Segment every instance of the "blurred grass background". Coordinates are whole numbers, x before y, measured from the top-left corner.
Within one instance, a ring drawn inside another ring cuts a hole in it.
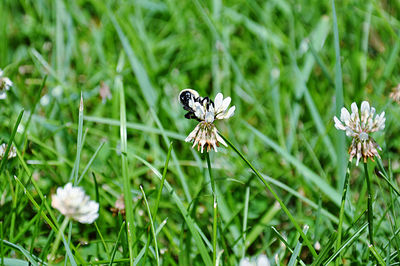
[[[313,243],[324,245],[336,229],[347,157],[347,139],[333,127],[333,117],[337,113],[336,96],[343,85],[344,106],[367,99],[380,112],[387,112],[386,133],[374,135],[382,148],[385,165],[393,165],[393,178],[397,177],[399,162],[399,107],[387,100],[391,88],[400,83],[399,66],[400,1],[336,1],[337,26],[334,22],[331,1],[219,1],[170,1],[35,0],[1,0],[0,5],[0,66],[15,84],[6,99],[0,102],[0,139],[8,141],[20,110],[25,111],[15,142],[41,190],[48,197],[69,180],[76,156],[78,128],[78,110],[81,91],[84,99],[83,145],[80,162],[80,175],[98,148],[100,148],[81,184],[92,198],[96,198],[93,174],[96,178],[101,208],[97,224],[111,250],[117,239],[123,217],[113,217],[110,210],[123,191],[120,132],[120,97],[117,84],[121,78],[126,104],[128,173],[134,198],[134,217],[139,249],[146,242],[149,222],[139,187],[143,186],[150,204],[154,204],[160,182],[153,170],[163,171],[169,145],[173,140],[173,151],[166,179],[182,201],[201,232],[210,240],[212,232],[212,196],[204,157],[183,141],[196,122],[187,120],[177,98],[180,90],[189,87],[213,98],[219,92],[231,97],[236,109],[235,117],[217,124],[221,133],[234,143],[254,166],[267,177],[299,223],[310,227],[307,234]],[[238,157],[227,148],[210,154],[220,203],[218,248],[224,251],[220,261],[225,265],[235,265],[243,257],[264,253],[272,259],[277,256],[281,264],[287,264],[299,238],[298,233],[272,197]],[[0,180],[0,217],[5,238],[45,259],[47,244],[54,236],[44,222],[28,223],[38,214],[11,177],[17,174],[37,200],[38,196],[19,160],[12,160]],[[169,219],[158,237],[164,265],[203,265],[202,258],[183,217],[170,193],[163,192],[156,223]],[[384,258],[388,249],[391,263],[399,260],[399,239],[395,233],[398,228],[398,204],[386,185],[374,176],[376,232],[377,249]],[[85,261],[108,260],[96,228],[75,223],[72,232],[72,241]],[[366,187],[362,170],[353,166],[347,207],[346,225],[350,225],[366,208]],[[342,252],[343,262],[365,264],[369,259],[366,230]],[[335,24],[338,30],[341,70],[337,66],[334,34]],[[122,239],[115,258],[126,258],[126,239]],[[306,264],[314,261],[307,248],[303,248],[299,256]],[[5,247],[5,257],[23,257]],[[39,87],[47,74],[46,85],[39,96]],[[154,266],[154,258],[149,253],[146,264]],[[17,232],[23,232],[23,238],[16,239]],[[36,98],[40,101],[32,114]],[[285,236],[287,247],[279,237]],[[246,188],[251,192],[246,200]],[[358,227],[354,225],[352,236]]]

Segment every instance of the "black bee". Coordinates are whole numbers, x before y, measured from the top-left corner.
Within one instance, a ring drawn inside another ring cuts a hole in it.
[[[190,119],[195,119],[199,121],[202,121],[195,115],[195,111],[189,106],[189,102],[192,98],[194,102],[198,102],[199,103],[203,106],[207,106],[206,107],[208,111],[210,105],[214,106],[214,102],[208,97],[201,97],[198,92],[192,89],[185,89],[180,92],[179,97],[179,101],[182,105],[185,110],[189,112],[185,114],[185,118]]]

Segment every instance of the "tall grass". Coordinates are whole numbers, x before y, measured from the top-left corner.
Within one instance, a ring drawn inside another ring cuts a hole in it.
[[[24,1],[2,0],[0,6],[0,67],[14,83],[5,100],[0,100],[0,142],[17,147],[17,158],[3,157],[0,164],[0,265],[76,264],[81,265],[238,265],[241,259],[255,260],[264,253],[273,265],[325,265],[330,263],[358,265],[378,264],[395,265],[400,260],[398,163],[400,142],[397,122],[399,106],[387,99],[389,90],[399,83],[399,5],[395,2],[351,1],[196,1],[148,1],[92,0],[80,1],[50,0]],[[218,92],[231,97],[237,113],[228,120],[215,123],[230,145],[216,153],[202,154],[183,141],[197,122],[186,118],[177,98],[180,90],[188,87],[214,98]],[[368,162],[369,173],[351,163],[346,171],[348,138],[333,127],[333,115],[340,116],[341,107],[367,100],[380,111],[385,109],[387,119],[385,132],[373,136],[382,148],[381,160]],[[90,197],[100,203],[99,217],[94,226],[65,221],[63,216],[51,206],[51,195],[70,180],[82,187]],[[115,202],[124,196],[125,210],[115,210]]]

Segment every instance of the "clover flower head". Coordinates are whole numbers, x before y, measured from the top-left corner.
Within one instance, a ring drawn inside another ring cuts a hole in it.
[[[227,145],[225,141],[219,136],[218,131],[216,127],[213,123],[202,121],[195,128],[188,136],[185,140],[187,142],[194,142],[192,148],[193,148],[197,145],[199,151],[200,149],[203,154],[204,148],[205,146],[208,153],[211,149],[213,149],[217,152],[217,148],[219,144],[220,143],[227,147]]]
[[[3,99],[5,99],[7,96],[6,91],[8,91],[13,84],[11,80],[7,77],[5,77],[3,76],[3,72],[0,68],[0,100]]]
[[[53,208],[55,208],[66,217],[71,218],[81,223],[90,224],[94,222],[98,218],[99,204],[96,202],[90,200],[89,196],[86,195],[84,191],[81,187],[73,187],[71,183],[67,183],[63,188],[61,187],[57,188],[57,193],[52,195],[52,200],[51,204]]]
[[[202,153],[205,149],[208,153],[213,148],[217,153],[217,148],[220,144],[227,146],[226,142],[223,139],[218,133],[216,126],[212,123],[216,120],[228,119],[234,115],[235,106],[228,108],[231,102],[230,96],[224,99],[222,93],[218,93],[213,101],[207,97],[200,97],[196,91],[187,89],[182,91],[179,98],[184,108],[188,112],[185,116],[186,118],[199,120],[199,124],[195,128],[188,136],[185,140],[187,142],[193,142],[193,148],[197,145],[198,148]]]
[[[205,121],[213,124],[214,120],[218,120],[227,119],[234,115],[235,107],[234,105],[228,109],[231,100],[230,96],[224,99],[222,93],[218,93],[216,96],[214,101],[212,101],[207,97],[200,100],[196,100],[193,96],[189,101],[189,107],[193,110],[196,117],[201,121]]]
[[[122,193],[115,202],[114,207],[110,208],[113,214],[113,216],[119,215],[117,214],[120,213],[124,216],[125,216],[125,205],[124,196]]]
[[[395,86],[389,96],[391,98],[396,102],[399,104],[400,104],[400,85],[399,83],[396,87]]]
[[[370,107],[370,104],[366,101],[362,101],[360,114],[356,102],[351,103],[351,114],[344,106],[341,110],[340,121],[336,116],[334,117],[335,127],[339,130],[346,131],[346,135],[353,138],[349,151],[350,156],[349,160],[351,161],[356,155],[357,159],[356,164],[357,166],[362,156],[365,163],[369,157],[372,161],[375,155],[380,158],[378,151],[382,149],[381,148],[370,135],[370,133],[382,130],[385,128],[385,112],[376,115],[376,111],[374,107]]]
[[[4,143],[0,145],[0,160],[4,157],[7,147],[7,145],[8,144]],[[16,152],[16,148],[12,145],[8,154],[8,159],[10,159],[16,157],[17,153]]]

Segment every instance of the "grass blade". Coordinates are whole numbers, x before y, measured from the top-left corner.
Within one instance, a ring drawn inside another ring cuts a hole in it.
[[[6,162],[8,159],[9,152],[10,150],[14,139],[19,125],[21,121],[22,117],[24,113],[24,110],[21,110],[19,114],[16,122],[14,125],[11,135],[7,144],[7,146],[5,152],[1,161],[0,168],[0,175],[1,175],[4,169]]]
[[[4,264],[4,252],[3,241],[1,241],[0,244],[0,264],[3,266]],[[4,221],[0,221],[0,239],[4,239],[3,222]]]
[[[326,257],[329,253],[330,250],[334,247],[334,243],[337,239],[337,234],[335,231],[330,237],[328,242],[324,245],[324,247],[320,253],[319,254],[317,258],[312,264],[312,266],[318,265],[316,266],[318,266],[322,264]]]
[[[44,263],[39,260],[39,259],[33,256],[25,249],[19,245],[15,244],[3,239],[0,239],[1,243],[2,243],[6,246],[10,247],[21,252],[24,257],[33,265],[39,265],[38,262]]]
[[[187,183],[184,175],[180,166],[178,158],[174,150],[171,151],[173,161],[178,173],[178,176],[185,194],[187,201],[190,202],[192,201],[192,196],[191,198],[189,187]],[[154,110],[150,107],[150,111],[152,115],[156,122],[156,123],[160,130],[166,146],[170,143],[170,142],[168,138],[164,132],[164,129],[161,122],[158,117]]]
[[[161,131],[160,129],[155,128],[145,125],[137,123],[129,122],[127,122],[126,125],[127,128],[140,131],[140,132],[147,133],[159,134],[160,135],[165,134],[167,137],[175,139],[184,141],[186,137],[185,136],[175,132],[166,130]],[[113,119],[101,117],[89,116],[84,116],[84,120],[101,124],[103,124],[120,127],[120,121]]]
[[[78,184],[82,181],[82,180],[84,176],[87,172],[93,163],[101,149],[104,145],[105,143],[104,141],[100,143],[99,147],[98,147],[93,155],[86,166],[82,173],[78,179],[77,185]]]
[[[120,39],[122,45],[128,57],[132,70],[136,77],[140,86],[142,92],[149,107],[156,108],[156,104],[158,95],[151,84],[148,76],[146,71],[137,57],[129,42],[128,38],[127,38],[114,15],[113,15],[110,10],[108,14]]]
[[[379,173],[380,175],[391,188],[398,196],[400,196],[400,192],[399,191],[394,184],[390,181],[389,177],[384,168],[382,162],[380,158],[376,157],[376,161],[380,172]]]
[[[335,57],[336,62],[335,67],[335,82],[336,112],[336,116],[340,118],[340,109],[344,106],[343,87],[342,73],[340,57],[340,51],[338,27],[336,12],[335,7],[335,0],[332,0],[332,6],[333,28],[334,37]],[[344,183],[346,158],[344,155],[345,153],[345,134],[337,130],[336,135],[336,144],[337,166],[337,170],[336,175],[339,179],[337,186],[338,189],[342,188]]]
[[[273,195],[274,197],[279,203],[281,207],[284,211],[291,221],[293,225],[300,234],[313,256],[313,257],[317,257],[317,254],[314,248],[311,243],[301,229],[297,222],[292,215],[286,206],[273,189],[265,180],[253,166],[236,147],[227,139],[223,136],[221,134],[221,136],[228,144],[239,156],[251,169],[265,186]]]
[[[22,135],[22,139],[23,141],[25,140],[23,148],[23,152],[25,150],[27,142],[25,138],[26,134],[30,124],[32,117],[36,110],[38,102],[40,101],[41,94],[46,84],[47,78],[48,77],[46,74],[45,76],[40,87],[38,91],[38,93],[31,110],[27,121],[25,124],[24,130]]]
[[[122,234],[122,232],[125,227],[125,221],[123,221],[123,223],[121,225],[119,232],[117,236],[117,239],[114,246],[112,250],[111,257],[109,264],[109,266],[111,266],[113,264],[114,260],[118,245],[120,238]]]
[[[243,260],[245,256],[246,246],[246,237],[247,225],[248,211],[250,192],[250,187],[246,187],[246,191],[245,198],[243,213],[243,220],[242,235],[243,241],[242,254],[242,258]]]
[[[350,175],[350,168],[351,163],[348,163],[348,167],[347,167],[344,185],[342,194],[342,198],[340,210],[339,219],[338,229],[337,232],[338,232],[336,246],[336,250],[338,250],[339,249],[341,245],[342,229],[343,222],[344,216],[345,205],[347,192],[348,190],[348,183]],[[340,255],[338,258],[339,262],[340,260]]]
[[[105,242],[104,238],[96,222],[94,222],[94,227],[95,225],[96,230],[99,235],[105,251],[106,251],[107,255],[109,254],[109,251],[106,243]]]
[[[248,124],[245,124],[248,128],[252,130],[259,138],[278,153],[286,160],[295,166],[304,176],[304,177],[309,179],[313,183],[329,198],[338,206],[340,206],[340,195],[324,180],[317,175],[308,168],[297,159],[279,146],[279,145],[274,142],[255,128]]]
[[[145,254],[147,251],[148,246],[149,242],[148,243],[147,241],[146,246],[144,246],[138,254],[138,256],[136,257],[133,265],[135,266],[140,263],[142,258]],[[158,235],[164,227],[167,222],[167,219],[165,219],[158,227],[156,231],[156,235]]]
[[[164,183],[168,169],[169,161],[171,156],[171,152],[173,147],[172,142],[171,142],[169,147],[165,163],[161,181],[157,196],[157,201],[156,199],[155,207],[153,213],[154,219],[156,219],[160,200],[161,198],[162,192],[163,186],[164,188]]]
[[[372,192],[370,180],[370,176],[369,175],[367,162],[364,162],[364,169],[367,185],[368,198],[367,202],[368,206],[368,224],[369,234],[370,244],[373,245],[374,245],[373,236],[373,215],[372,196]]]
[[[349,246],[360,236],[361,232],[367,228],[368,224],[368,222],[362,226],[348,239],[344,242],[341,246],[333,255],[328,258],[326,262],[324,262],[324,265],[327,265],[333,261],[340,253],[343,250],[348,246]]]
[[[158,246],[157,241],[155,228],[153,220],[151,213],[150,207],[147,200],[145,193],[142,186],[140,186],[140,189],[142,193],[143,197],[143,198],[145,202],[149,217],[151,226],[151,230],[153,235],[155,252],[156,254],[156,262],[157,266],[160,265],[160,261],[159,257]]]
[[[302,241],[300,240],[299,240],[296,245],[291,257],[289,261],[288,266],[294,266],[297,260],[301,261],[299,257],[299,256],[301,249],[302,245]],[[303,233],[306,234],[307,234],[309,227],[308,225],[305,225],[303,229]]]
[[[374,256],[379,264],[379,265],[383,266],[387,265],[386,264],[383,259],[380,255],[376,249],[374,245],[373,246],[372,244],[368,246],[371,252]]]
[[[120,124],[121,150],[122,170],[123,188],[125,203],[126,213],[126,217],[127,225],[126,223],[129,252],[130,264],[132,265],[137,253],[136,250],[136,245],[134,246],[136,242],[136,233],[133,209],[132,202],[131,185],[130,178],[128,172],[127,145],[126,117],[126,112],[125,97],[123,85],[121,76],[117,76],[115,79],[115,86],[119,92],[120,100]]]
[[[212,190],[213,196],[213,236],[212,240],[213,248],[213,265],[216,266],[217,254],[217,233],[218,213],[218,208],[217,197],[215,181],[213,176],[212,173],[211,163],[209,154],[207,151],[206,156],[208,170],[211,183]]]
[[[261,218],[259,223],[253,227],[252,226],[251,230],[247,236],[245,244],[246,244],[246,248],[247,250],[250,246],[260,235],[266,228],[266,226],[274,217],[281,209],[281,208],[278,202],[275,202],[269,210],[269,211],[265,213],[265,215]],[[289,246],[288,244],[288,248],[290,248]]]
[[[75,161],[73,171],[72,169],[70,180],[74,179],[73,184],[76,185],[79,183],[78,177],[79,173],[80,157],[82,149],[83,131],[83,113],[84,109],[83,100],[83,95],[81,91],[81,95],[79,107],[79,116],[78,127],[77,146],[76,159]]]
[[[202,239],[201,235],[204,235],[201,230],[197,225],[188,212],[186,208],[181,200],[167,180],[166,179],[164,185],[167,190],[171,196],[174,202],[178,208],[186,222],[187,226],[191,233],[198,248],[204,263],[206,266],[212,265],[212,261],[209,255],[206,247]],[[145,160],[134,154],[135,158],[136,158],[152,170],[155,175],[162,181],[162,176],[160,172]]]

